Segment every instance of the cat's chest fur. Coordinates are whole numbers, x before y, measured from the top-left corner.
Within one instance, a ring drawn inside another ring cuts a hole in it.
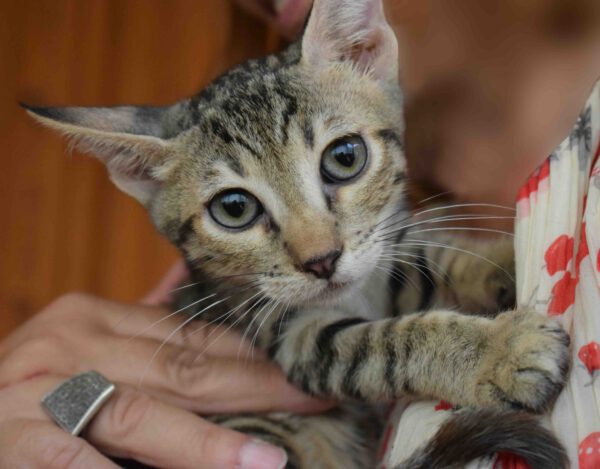
[[[373,272],[368,276],[361,287],[344,298],[340,302],[335,304],[335,308],[344,312],[350,317],[359,316],[368,319],[374,320],[392,316],[393,294],[384,272],[386,270],[391,269],[391,266],[381,265],[382,270]]]

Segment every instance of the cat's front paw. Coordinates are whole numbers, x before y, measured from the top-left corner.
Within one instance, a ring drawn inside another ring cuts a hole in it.
[[[493,322],[492,333],[480,371],[477,377],[475,397],[479,404],[524,409],[536,412],[542,412],[552,403],[565,384],[569,368],[569,337],[559,323],[533,311],[513,311],[499,315]]]

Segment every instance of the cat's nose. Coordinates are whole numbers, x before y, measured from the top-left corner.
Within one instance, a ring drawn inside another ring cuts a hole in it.
[[[335,271],[337,261],[341,255],[342,251],[339,248],[338,250],[332,251],[325,255],[314,258],[302,264],[302,270],[305,272],[310,273],[320,279],[328,279],[332,277]]]

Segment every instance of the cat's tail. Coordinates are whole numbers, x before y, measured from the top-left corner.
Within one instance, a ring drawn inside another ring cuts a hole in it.
[[[411,455],[408,459],[397,465],[394,469],[445,469],[461,467],[476,459],[490,456],[494,453],[505,452],[519,456],[525,460],[531,469],[559,469],[569,467],[567,456],[561,444],[553,434],[540,423],[539,417],[525,412],[513,411],[465,410],[456,413],[444,423],[437,433],[421,448]]]

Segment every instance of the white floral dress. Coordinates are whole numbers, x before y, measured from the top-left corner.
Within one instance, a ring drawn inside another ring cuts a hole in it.
[[[597,85],[570,135],[529,179],[518,195],[515,240],[517,275],[517,303],[558,319],[570,334],[572,345],[572,370],[567,385],[546,421],[566,447],[573,469],[600,469],[600,85]],[[412,402],[400,401],[391,409],[381,451],[381,468],[391,468],[402,461],[434,434],[441,424],[452,414],[452,404],[443,402]],[[528,468],[525,462],[509,454],[502,454],[469,464],[468,468],[519,469]]]

